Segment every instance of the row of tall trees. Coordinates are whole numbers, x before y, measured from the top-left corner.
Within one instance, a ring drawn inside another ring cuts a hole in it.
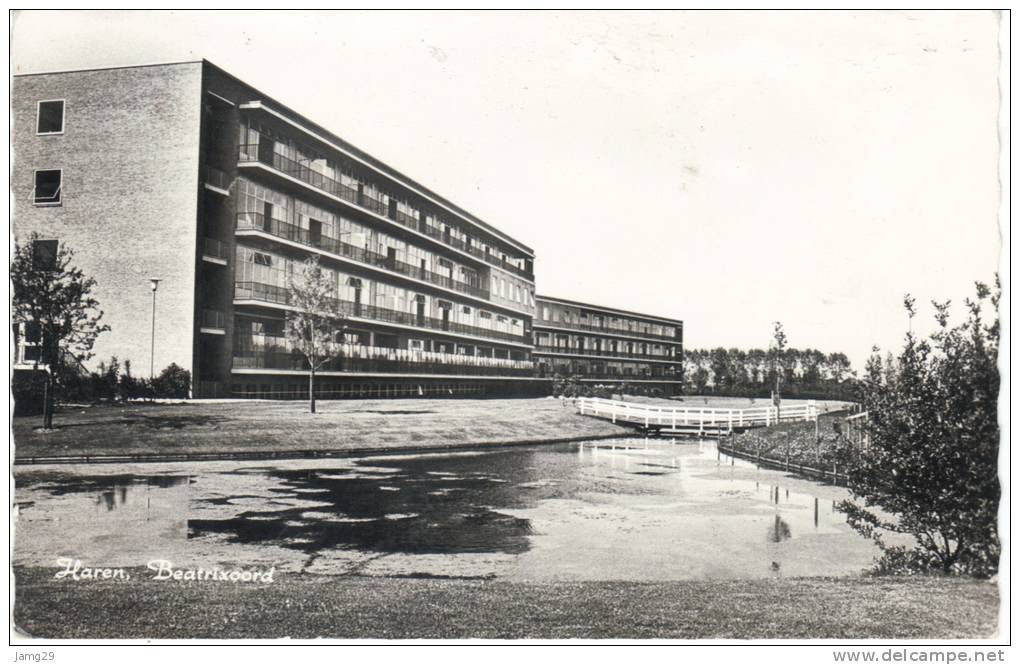
[[[855,376],[847,356],[842,353],[826,353],[816,349],[778,348],[749,350],[720,348],[685,350],[684,389],[686,394],[712,394],[755,397],[766,397],[775,389],[777,373],[782,395],[792,397],[799,395],[848,399],[853,396]]]

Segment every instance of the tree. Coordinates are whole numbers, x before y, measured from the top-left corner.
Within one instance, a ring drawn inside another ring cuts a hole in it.
[[[999,378],[997,367],[999,328],[998,316],[999,288],[993,295],[985,285],[978,283],[976,300],[967,299],[967,319],[956,327],[949,326],[950,302],[935,303],[937,330],[926,340],[908,332],[904,348],[894,363],[893,380],[888,381],[889,368],[872,362],[867,371],[863,394],[871,443],[866,455],[857,454],[848,471],[852,499],[841,506],[853,528],[874,539],[884,552],[880,567],[990,575],[997,570],[1000,547],[997,531],[997,516],[1000,488],[997,476],[999,436],[997,413]],[[915,539],[915,548],[887,546],[882,537],[887,532],[908,534]],[[986,325],[982,309],[988,303],[996,311],[995,320]],[[905,304],[911,319],[916,314],[910,299]]]
[[[73,251],[63,245],[53,254],[51,241],[41,241],[38,235],[33,233],[28,243],[23,245],[16,244],[10,271],[12,287],[12,314],[14,322],[31,327],[38,338],[40,351],[39,362],[46,370],[43,401],[43,427],[51,430],[57,389],[62,385],[61,377],[76,371],[92,354],[93,345],[100,334],[109,330],[109,326],[100,323],[103,315],[98,302],[91,294],[96,282],[72,265]]]
[[[119,391],[121,400],[126,401],[137,397],[141,394],[144,383],[132,376],[131,371],[131,360],[125,359],[123,365],[123,371],[119,378]]]
[[[154,395],[158,397],[181,398],[187,398],[189,394],[191,385],[191,373],[175,363],[171,363],[154,379],[152,388]]]
[[[311,414],[316,412],[314,385],[316,371],[339,354],[342,347],[343,336],[346,320],[338,305],[336,275],[320,266],[317,256],[313,256],[298,265],[293,272],[288,273],[288,284],[289,302],[293,309],[287,316],[285,332],[289,344],[304,357],[309,369],[309,407]]]
[[[772,364],[775,383],[774,403],[777,408],[777,422],[780,414],[779,410],[780,404],[780,382],[784,372],[784,352],[787,343],[787,339],[781,322],[777,321],[773,323],[773,339],[770,345],[770,353],[772,357]]]

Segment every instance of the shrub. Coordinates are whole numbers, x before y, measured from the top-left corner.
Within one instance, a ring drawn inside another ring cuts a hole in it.
[[[162,370],[158,377],[153,380],[153,392],[156,397],[175,398],[186,398],[190,395],[191,383],[191,375],[189,371],[179,366],[175,363],[171,364]]]
[[[1000,548],[996,522],[1001,489],[997,476],[1000,432],[997,419],[998,375],[998,288],[989,300],[997,315],[989,325],[982,320],[982,304],[989,299],[990,289],[978,283],[976,301],[967,300],[968,319],[956,328],[949,325],[949,303],[935,303],[937,330],[927,339],[919,340],[909,333],[902,353],[881,372],[877,358],[870,362],[863,395],[871,444],[867,452],[850,461],[848,476],[853,499],[840,506],[855,529],[874,539],[887,555],[881,565],[887,569],[924,566],[945,572],[989,576],[997,571]],[[885,531],[912,535],[917,545],[909,553],[886,546],[881,538]],[[905,298],[908,315],[914,317],[913,299]]]

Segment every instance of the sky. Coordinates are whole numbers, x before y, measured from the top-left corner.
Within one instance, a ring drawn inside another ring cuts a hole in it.
[[[686,348],[768,346],[774,320],[783,322],[790,346],[846,353],[859,371],[873,345],[897,350],[909,325],[901,303],[908,291],[921,303],[952,298],[960,309],[975,280],[992,282],[999,263],[998,16],[992,12],[125,12],[22,12],[13,19],[12,67],[16,73],[208,59],[535,249],[537,293],[684,320]],[[933,309],[924,307],[913,329],[925,333]]]

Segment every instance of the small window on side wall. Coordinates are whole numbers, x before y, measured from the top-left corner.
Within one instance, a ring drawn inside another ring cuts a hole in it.
[[[41,135],[62,134],[64,130],[64,100],[54,100],[52,101],[40,101],[38,105],[37,124],[37,134]]]
[[[61,197],[62,171],[58,169],[53,170],[39,170],[35,171],[35,183],[33,196],[35,205],[61,205]]]

